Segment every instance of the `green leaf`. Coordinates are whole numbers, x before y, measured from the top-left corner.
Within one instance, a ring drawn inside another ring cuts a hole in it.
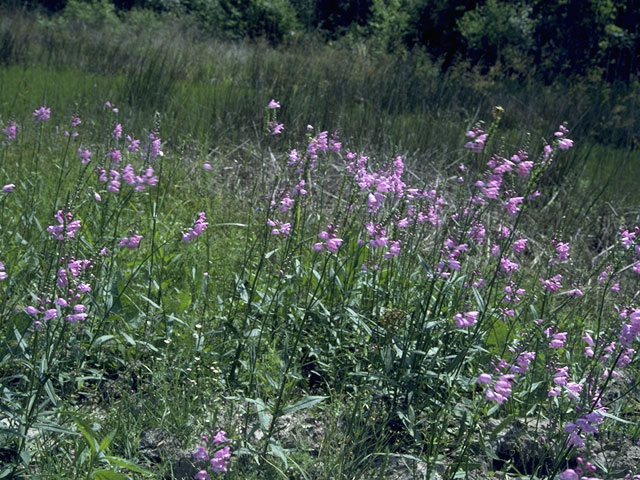
[[[104,458],[111,463],[134,472],[143,474],[148,475],[153,475],[153,472],[147,470],[134,462],[120,457],[110,456],[105,456]]]
[[[272,454],[282,460],[284,464],[286,470],[288,467],[288,463],[285,451],[283,449],[281,446],[270,440],[269,445],[269,449]]]
[[[90,447],[93,454],[97,454],[99,450],[98,449],[98,444],[97,440],[93,434],[91,427],[83,420],[76,418],[75,421],[77,427],[80,431],[87,441]]]
[[[128,477],[122,474],[115,472],[107,470],[97,470],[93,472],[92,477],[96,480],[128,480]]]
[[[484,300],[476,287],[472,287],[472,291],[480,311],[483,312],[485,311],[485,304]]]
[[[287,414],[310,408],[323,401],[328,397],[324,396],[307,396],[300,400],[294,404],[283,408],[281,414]]]
[[[106,342],[115,338],[115,336],[113,335],[103,335],[101,336],[95,340],[94,345],[97,346],[101,345],[101,344]]]
[[[62,426],[54,422],[48,421],[41,421],[33,424],[33,428],[40,430],[42,430],[72,435],[77,435],[77,433]]]
[[[130,335],[123,331],[120,332],[123,337],[130,345],[135,346],[136,344],[136,342]]]
[[[599,411],[603,416],[611,419],[618,422],[626,424],[635,425],[635,422],[625,420],[612,414],[601,410],[602,411]]]
[[[116,430],[114,430],[104,437],[100,443],[99,447],[99,451],[102,452],[106,451],[111,443],[116,434]]]

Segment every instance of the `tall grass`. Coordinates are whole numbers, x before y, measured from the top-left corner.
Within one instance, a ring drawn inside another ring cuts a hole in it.
[[[261,43],[230,43],[207,38],[171,20],[133,12],[125,21],[97,19],[87,26],[87,18],[68,16],[50,19],[6,11],[2,21],[2,62],[11,68],[3,71],[3,90],[18,114],[28,106],[19,102],[34,76],[20,74],[24,66],[40,68],[49,85],[88,83],[85,89],[97,83],[114,102],[128,104],[145,116],[161,111],[164,125],[172,139],[190,137],[214,146],[244,142],[248,133],[258,142],[261,129],[254,112],[261,110],[265,97],[276,96],[286,102],[280,117],[286,122],[288,139],[298,138],[309,123],[343,132],[357,147],[390,155],[399,152],[417,153],[424,162],[432,162],[453,139],[461,121],[470,125],[495,105],[502,105],[508,113],[502,126],[513,135],[524,130],[548,136],[548,124],[570,123],[581,137],[596,142],[629,146],[637,144],[638,125],[633,113],[637,100],[636,87],[581,83],[545,86],[533,80],[511,79],[499,76],[480,76],[464,68],[445,74],[419,50],[399,57],[366,50],[366,46],[335,48],[309,38],[277,50]],[[83,101],[77,89],[60,90],[61,106]],[[59,74],[79,77],[75,80],[58,78]]]

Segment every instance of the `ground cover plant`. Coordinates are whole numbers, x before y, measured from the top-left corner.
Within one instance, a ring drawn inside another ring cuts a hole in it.
[[[376,158],[349,149],[336,134],[310,124],[299,142],[284,143],[279,101],[265,99],[263,148],[235,150],[219,157],[167,142],[152,119],[148,130],[133,131],[120,121],[121,107],[107,99],[94,119],[71,107],[60,113],[42,104],[23,116],[2,120],[1,285],[2,476],[24,478],[229,477],[236,478],[480,478],[503,474],[532,478],[636,478],[635,445],[639,438],[637,348],[640,326],[637,302],[640,256],[638,212],[631,208],[612,220],[616,229],[585,233],[561,215],[576,211],[576,191],[555,183],[575,145],[567,124],[550,128],[545,140],[513,144],[500,135],[501,107],[460,136],[456,162],[425,177],[411,171],[401,156]],[[167,450],[152,455],[141,440],[154,427],[170,433],[188,454],[188,467],[182,471]]]

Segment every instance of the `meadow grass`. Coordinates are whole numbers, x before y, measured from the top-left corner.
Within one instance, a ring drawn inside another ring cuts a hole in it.
[[[54,24],[16,15],[10,28],[2,19],[4,67],[0,72],[0,227],[0,314],[1,478],[177,478],[176,452],[158,447],[152,454],[139,443],[152,429],[163,429],[160,442],[186,451],[188,477],[344,479],[367,478],[484,478],[508,474],[528,478],[637,478],[632,450],[640,437],[637,344],[639,337],[640,222],[634,176],[637,152],[598,144],[587,96],[572,104],[558,102],[561,94],[503,91],[465,86],[412,58],[390,63],[390,58],[318,47],[317,56],[247,44],[227,44],[180,36],[145,38],[126,32],[114,42],[105,30],[76,28],[73,35]],[[500,451],[515,435],[525,442]],[[578,132],[591,132],[584,144]]]

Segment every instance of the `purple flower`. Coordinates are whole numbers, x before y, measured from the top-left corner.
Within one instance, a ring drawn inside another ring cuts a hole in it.
[[[137,249],[141,240],[142,240],[143,236],[139,235],[133,235],[130,237],[123,237],[120,241],[118,245],[118,246],[123,247],[130,249]]]
[[[227,442],[230,440],[226,437],[226,432],[222,430],[221,430],[220,431],[219,430],[212,441],[216,444]]]
[[[140,148],[140,140],[134,138],[129,135],[128,134],[126,138],[129,143],[127,146],[127,148],[130,152],[135,153],[139,152]]]
[[[561,262],[567,261],[569,259],[570,253],[570,244],[569,242],[563,243],[564,242],[559,242],[556,246],[556,251],[558,260]]]
[[[5,193],[10,193],[14,190],[15,186],[15,184],[7,184],[2,187],[2,192]]]
[[[90,162],[91,158],[91,152],[89,149],[85,148],[79,148],[77,151],[78,158],[80,159],[82,164],[86,164]]]
[[[562,480],[580,480],[580,478],[578,474],[572,469],[568,469],[564,471],[564,472],[560,474],[559,478]]]
[[[122,125],[120,124],[115,124],[112,134],[112,137],[115,139],[120,139],[122,136]]]
[[[49,120],[51,112],[49,108],[47,108],[45,104],[43,106],[37,109],[33,112],[33,114],[37,123],[45,122],[45,121]]]
[[[146,150],[148,151],[150,160],[160,156],[164,156],[162,149],[162,143],[160,138],[157,134],[151,133],[148,138],[151,142],[147,145]]]
[[[465,144],[465,148],[469,149],[475,153],[480,153],[483,151],[485,143],[489,135],[485,133],[482,129],[478,127],[474,127],[469,131],[466,134],[467,137],[473,139]]]
[[[332,253],[336,253],[340,247],[343,242],[343,240],[339,238],[331,238],[326,241],[326,247],[328,251]]]
[[[573,140],[565,138],[561,138],[558,142],[558,148],[561,150],[567,150],[573,147]]]
[[[215,452],[213,456],[210,461],[211,468],[216,472],[227,472],[228,463],[231,456],[230,446],[225,446],[225,447]]]
[[[51,319],[57,318],[58,314],[58,313],[57,309],[53,308],[55,309],[49,309],[44,312],[44,321],[47,321]]]
[[[540,278],[539,280],[543,285],[546,290],[552,292],[557,292],[561,287],[562,278],[563,278],[561,274],[558,274],[553,277],[547,280]]]
[[[207,471],[205,470],[201,470],[194,476],[195,480],[210,480],[210,477]]]
[[[276,121],[270,121],[268,125],[268,132],[272,134],[273,135],[277,135],[281,133],[284,129],[284,124],[275,122]]]
[[[566,342],[567,332],[559,332],[561,333],[556,333],[552,335],[552,339],[549,344],[550,349],[551,348],[562,348]]]
[[[199,446],[193,454],[194,459],[205,461],[209,459],[209,455],[208,452],[205,447],[201,446]]]
[[[472,326],[477,323],[477,319],[480,313],[476,311],[471,311],[464,313],[459,313],[454,316],[454,320],[456,324],[457,328],[467,328]]]
[[[187,232],[183,233],[183,241],[189,242],[202,234],[209,224],[206,221],[206,216],[205,212],[200,212],[192,228],[190,228]]]
[[[514,242],[513,249],[515,253],[519,253],[523,252],[526,248],[526,246],[528,241],[526,238],[522,238],[520,239],[519,239]]]
[[[515,215],[521,211],[519,207],[519,205],[523,202],[524,198],[525,197],[513,197],[508,200],[508,201],[503,204],[505,208],[509,214],[510,215]]]
[[[268,105],[268,108],[271,109],[275,109],[280,108],[280,103],[275,100],[276,99],[271,99]]]
[[[510,274],[516,270],[519,266],[518,264],[503,256],[500,260],[500,267],[503,272],[507,274]]]
[[[487,373],[482,373],[477,377],[476,382],[482,384],[488,384],[492,383],[493,380],[491,375]]]
[[[38,314],[38,310],[36,307],[32,306],[28,306],[25,308],[25,312],[29,315],[34,316]]]
[[[81,222],[78,220],[73,220],[73,216],[71,212],[64,212],[63,210],[59,210],[53,217],[58,221],[58,225],[51,225],[47,227],[47,231],[58,241],[63,241],[67,239],[74,238],[77,231],[81,226]]]
[[[6,142],[11,141],[15,139],[19,130],[19,129],[18,125],[13,122],[9,122],[9,124],[5,128],[0,131],[6,135],[5,140]]]
[[[76,323],[79,321],[83,321],[87,318],[87,314],[85,313],[79,313],[75,314],[71,314],[66,316],[65,318],[68,322],[72,323]]]

